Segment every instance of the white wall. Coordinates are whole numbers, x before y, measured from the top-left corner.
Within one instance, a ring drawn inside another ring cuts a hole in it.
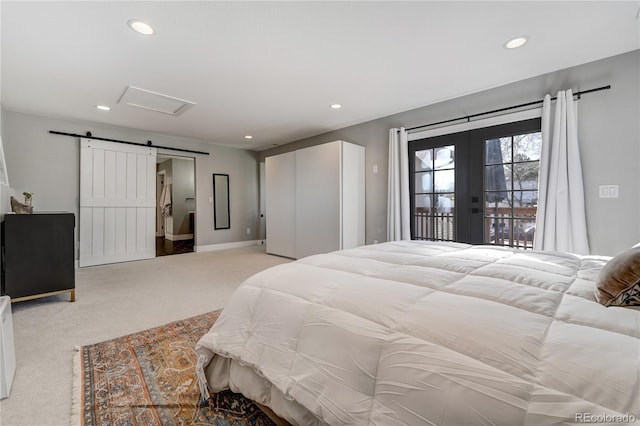
[[[34,209],[41,211],[67,211],[75,213],[77,218],[79,202],[79,138],[49,134],[49,130],[81,134],[91,131],[94,136],[144,143],[151,139],[154,145],[176,147],[208,152],[209,156],[195,154],[196,222],[196,245],[199,246],[257,240],[258,206],[258,166],[255,152],[224,147],[201,141],[132,130],[99,124],[53,118],[2,110],[2,127],[9,178],[12,187],[34,192]],[[213,205],[209,200],[212,195],[212,173],[225,173],[230,175],[231,230],[213,230]],[[159,153],[173,154],[177,152],[159,149]],[[246,228],[251,228],[251,234],[246,233]]]
[[[529,79],[360,124],[260,152],[260,161],[267,156],[336,140],[344,140],[366,146],[366,241],[371,244],[375,240],[384,241],[386,237],[386,214],[388,147],[388,129],[395,127],[412,127],[540,99],[547,93],[555,94],[560,90],[572,89],[576,91],[608,85],[612,86],[611,90],[585,95],[578,103],[579,136],[584,179],[589,241],[593,254],[614,255],[640,241],[640,222],[638,218],[640,200],[640,50],[624,54]],[[619,184],[619,199],[599,199],[597,186],[601,184]],[[378,174],[372,172],[374,165],[378,165]],[[428,69],[423,73],[428,79]]]

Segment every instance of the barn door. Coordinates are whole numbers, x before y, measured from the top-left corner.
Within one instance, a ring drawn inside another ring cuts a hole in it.
[[[81,138],[80,171],[80,215],[79,225],[80,244],[79,267],[151,258],[155,257],[156,149]]]

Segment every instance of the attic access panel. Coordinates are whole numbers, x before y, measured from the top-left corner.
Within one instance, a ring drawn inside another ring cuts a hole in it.
[[[128,86],[118,101],[118,103],[171,115],[178,116],[197,103],[186,100],[139,88],[132,86]]]

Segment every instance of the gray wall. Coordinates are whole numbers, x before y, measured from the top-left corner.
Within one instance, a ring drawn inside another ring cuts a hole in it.
[[[584,178],[589,240],[593,254],[614,255],[640,241],[640,222],[637,217],[640,206],[640,84],[640,50],[624,54],[514,83],[338,130],[261,152],[260,161],[268,156],[335,140],[345,140],[366,146],[366,242],[371,243],[375,240],[384,241],[386,237],[386,213],[388,150],[388,130],[394,127],[412,127],[540,99],[547,93],[555,94],[560,90],[572,89],[578,91],[611,84],[611,90],[585,95],[578,104],[579,137]],[[619,184],[619,199],[599,199],[597,186],[601,184]],[[378,174],[372,172],[374,165],[378,165]]]
[[[194,162],[188,160],[171,158],[172,168],[172,202],[173,224],[173,235],[179,235],[190,234],[189,225],[189,210],[195,210],[195,203],[193,199],[195,197],[194,176]]]
[[[589,239],[593,253],[613,255],[640,241],[640,221],[636,218],[640,207],[640,83],[640,50],[548,74],[459,98],[383,118],[299,141],[259,153],[260,161],[266,156],[340,139],[366,146],[366,242],[384,241],[386,237],[386,199],[387,187],[388,129],[394,127],[409,127],[539,99],[545,94],[567,89],[581,90],[611,84],[612,89],[583,97],[579,104],[579,134],[584,175]],[[3,110],[0,122],[11,187],[33,191],[36,210],[66,210],[77,214],[79,198],[79,145],[77,139],[49,134],[47,130],[58,130],[83,134],[90,130],[97,136],[136,141],[153,140],[156,145],[178,146],[210,152],[210,156],[196,156],[196,245],[206,245],[257,239],[258,195],[256,153],[217,146],[200,141],[82,122],[49,118]],[[213,207],[209,200],[212,195],[212,173],[226,173],[230,175],[231,230],[213,231]],[[598,184],[620,184],[620,199],[599,199]],[[377,175],[372,172],[373,164],[379,166]],[[246,235],[246,228],[251,228],[251,233]]]
[[[255,152],[218,146],[201,141],[84,122],[45,117],[4,110],[2,114],[2,134],[7,160],[7,165],[11,187],[34,192],[34,209],[42,211],[69,211],[78,214],[79,200],[79,142],[77,138],[48,134],[50,130],[81,134],[91,131],[94,136],[140,142],[152,140],[155,145],[171,146],[209,152],[208,156],[195,154],[196,182],[196,244],[200,246],[252,240],[257,240],[258,204],[258,167]],[[214,231],[213,225],[212,184],[212,173],[226,173],[230,175],[231,229]],[[176,155],[174,151],[159,150],[160,153]],[[250,226],[251,234],[245,233]]]

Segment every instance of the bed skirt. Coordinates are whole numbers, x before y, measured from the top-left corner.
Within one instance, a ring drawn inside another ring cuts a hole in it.
[[[258,374],[254,369],[235,360],[214,354],[208,365],[203,366],[201,371],[204,375],[199,374],[200,385],[214,393],[229,389],[234,392],[239,393],[259,404],[266,406],[278,416],[294,425],[326,426],[327,424],[316,417],[304,407],[295,401],[287,398],[280,390],[265,378]]]

